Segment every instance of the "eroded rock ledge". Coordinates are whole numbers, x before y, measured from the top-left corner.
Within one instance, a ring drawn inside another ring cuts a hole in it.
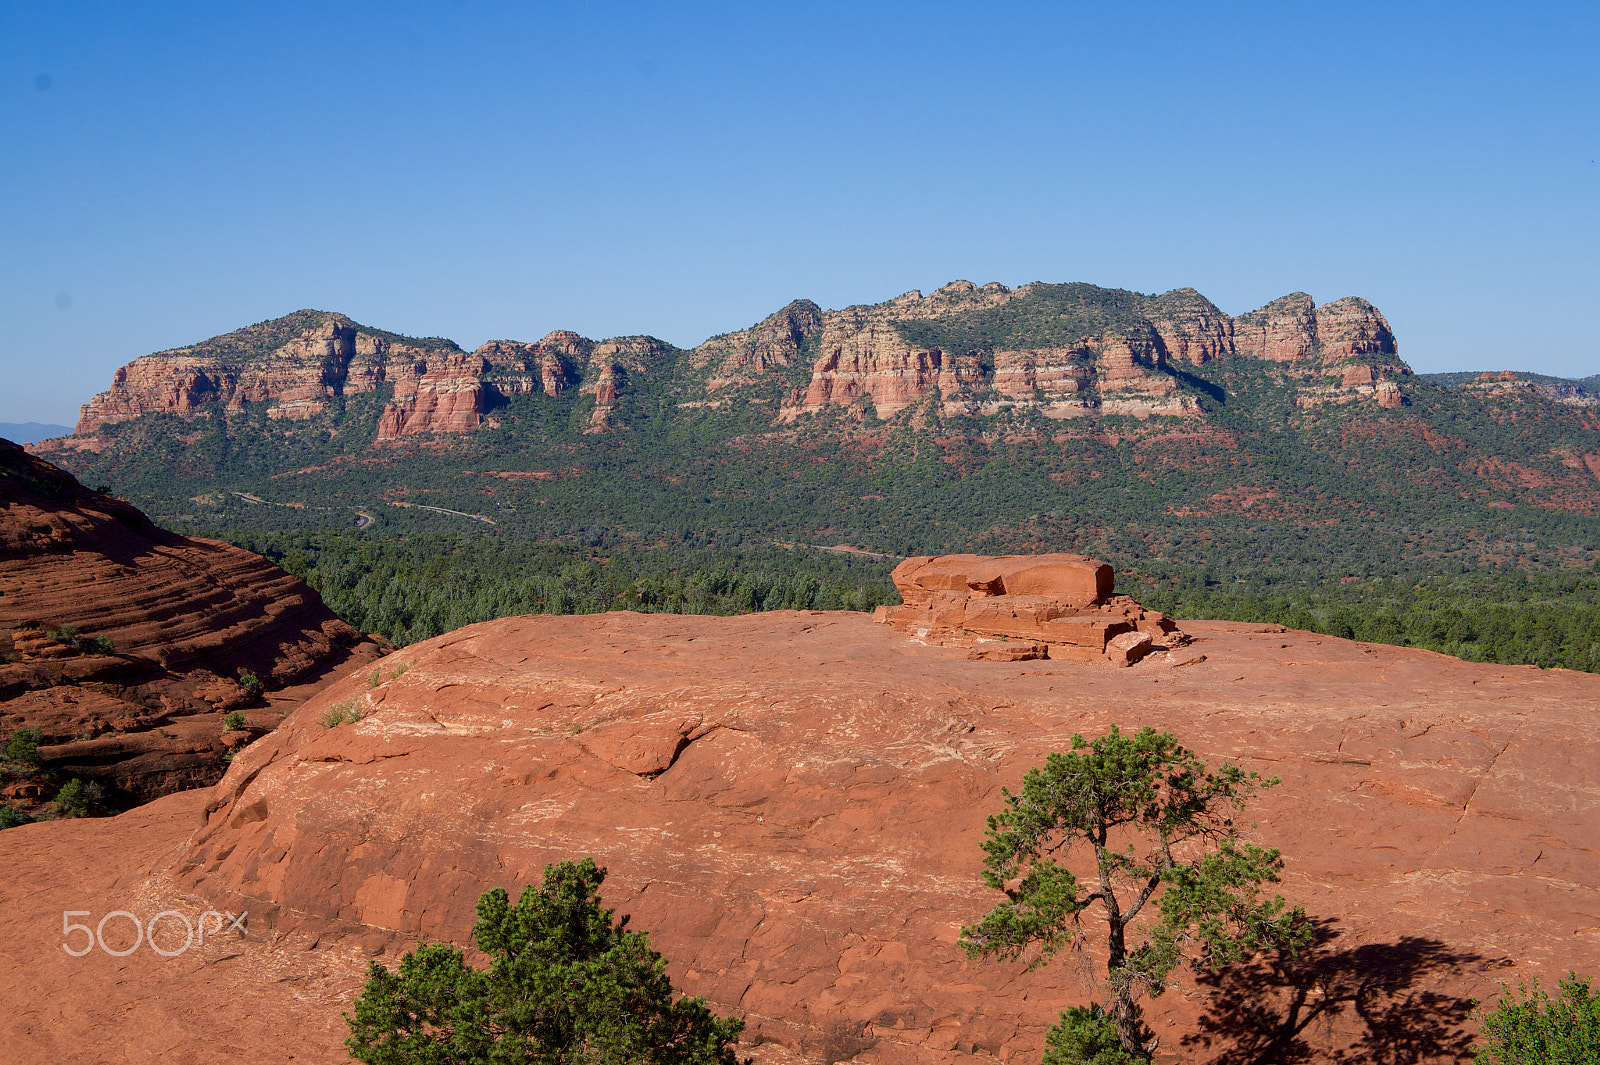
[[[1172,648],[1188,641],[1173,622],[1159,612],[1146,610],[1132,597],[1114,594],[1114,571],[1107,563],[1075,554],[987,556],[963,554],[909,557],[891,573],[904,602],[900,607],[878,607],[876,618],[927,643],[971,648],[970,658],[995,661],[1045,659],[1086,661],[1104,658],[1118,665],[1132,665],[1156,648]]]
[[[26,726],[41,729],[40,762],[48,773],[100,782],[118,807],[220,780],[232,750],[277,724],[289,710],[310,696],[336,667],[381,656],[379,645],[330,613],[313,589],[259,556],[219,541],[185,537],[160,529],[132,505],[84,487],[64,471],[0,439],[0,739]],[[30,809],[49,795],[36,781],[0,782],[0,800]],[[242,711],[248,726],[224,731],[223,714]]]

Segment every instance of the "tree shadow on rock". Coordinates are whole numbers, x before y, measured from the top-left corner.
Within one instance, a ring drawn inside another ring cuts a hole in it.
[[[1439,940],[1407,935],[1394,942],[1357,944],[1341,948],[1333,919],[1317,919],[1311,946],[1296,958],[1274,951],[1214,974],[1201,972],[1198,983],[1213,992],[1195,1032],[1181,1040],[1194,1053],[1216,1050],[1208,1065],[1292,1065],[1319,1060],[1351,1065],[1420,1065],[1427,1062],[1471,1060],[1472,1034],[1463,1027],[1476,1002],[1436,990],[1451,973],[1483,971],[1506,962],[1487,960],[1479,954],[1454,950]]]

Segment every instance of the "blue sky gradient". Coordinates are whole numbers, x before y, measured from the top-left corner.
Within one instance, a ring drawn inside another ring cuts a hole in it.
[[[64,422],[128,360],[310,305],[410,335],[445,335],[466,346],[569,328],[593,337],[648,332],[682,346],[752,323],[798,296],[835,308],[951,281],[1084,281],[1151,292],[1192,285],[1234,315],[1298,289],[1324,301],[1361,294],[1383,309],[1416,370],[1518,368],[1574,377],[1600,372],[1600,336],[1593,321],[1600,260],[1600,4],[1216,4],[693,4],[428,2],[128,5],[0,0],[0,420]]]

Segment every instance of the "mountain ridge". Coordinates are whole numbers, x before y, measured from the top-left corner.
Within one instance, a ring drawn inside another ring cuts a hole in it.
[[[427,348],[325,312],[276,349],[205,368],[161,352],[136,360],[89,406],[76,436],[34,447],[94,483],[110,484],[166,521],[198,531],[340,529],[359,519],[372,535],[426,531],[589,543],[728,545],[743,541],[847,544],[889,555],[1072,552],[1189,584],[1302,581],[1502,564],[1559,570],[1600,560],[1600,412],[1521,387],[1452,387],[1411,372],[1383,313],[1359,296],[1320,303],[1298,292],[1232,318],[1191,288],[1152,296],[1082,284],[953,284],[831,311],[797,299],[750,326],[684,349],[647,336],[595,340],[558,330],[537,341],[491,341],[468,353],[443,340]]]
[[[1380,311],[1353,296],[1318,307],[1302,292],[1231,319],[1191,287],[1153,296],[1079,283],[1006,286],[955,281],[925,296],[915,289],[891,300],[825,311],[809,300],[796,300],[748,329],[719,334],[688,350],[646,335],[593,340],[559,329],[539,341],[491,340],[469,353],[445,338],[413,338],[363,325],[340,313],[305,309],[193,344],[143,355],[117,371],[110,388],[84,405],[71,446],[98,450],[98,430],[151,412],[197,417],[217,406],[236,413],[249,403],[266,403],[273,419],[302,420],[326,410],[329,401],[392,387],[375,439],[425,432],[457,432],[480,428],[496,402],[513,395],[555,394],[577,385],[595,397],[590,429],[612,429],[615,401],[634,379],[671,360],[682,406],[717,406],[736,398],[772,402],[769,370],[784,371],[775,423],[831,407],[870,406],[889,416],[940,391],[946,413],[995,413],[1003,406],[1037,406],[1050,418],[1112,413],[1186,415],[1193,412],[1167,362],[1197,366],[1240,351],[1279,363],[1304,362],[1305,376],[1342,368],[1333,393],[1360,392],[1398,404],[1398,390],[1378,386],[1408,373]],[[798,381],[800,365],[810,361],[810,379]]]

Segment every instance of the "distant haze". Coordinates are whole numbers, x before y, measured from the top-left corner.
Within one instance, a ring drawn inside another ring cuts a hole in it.
[[[0,422],[0,437],[20,444],[24,444],[66,435],[73,431],[71,426],[52,424],[43,424],[35,422],[17,423],[8,423]]]
[[[1600,348],[1588,316],[1600,272],[1600,5],[1140,5],[891,3],[863,5],[589,4],[124,5],[0,4],[0,233],[0,418],[65,422],[130,359],[312,306],[415,336],[446,335],[470,349],[490,338],[534,339],[561,327],[595,338],[649,332],[682,347],[752,323],[798,297],[832,309],[953,281],[1079,281],[1152,293],[1193,285],[1233,316],[1299,289],[1324,302],[1359,294],[1384,311],[1406,360],[1420,372],[1517,369],[1577,379],[1600,371]]]

